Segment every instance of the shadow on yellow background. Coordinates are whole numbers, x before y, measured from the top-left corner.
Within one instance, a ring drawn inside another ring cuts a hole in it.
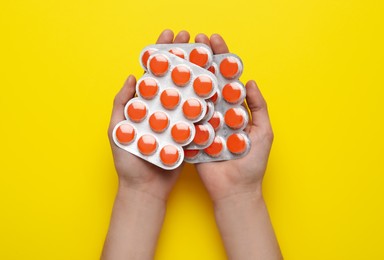
[[[107,229],[117,181],[106,133],[114,95],[119,90],[128,74],[142,75],[137,56],[143,47],[154,42],[162,29],[187,30],[194,36],[199,32],[222,34],[232,51],[242,57],[245,67],[242,80],[256,79],[267,101],[276,137],[264,183],[264,194],[283,254],[287,260],[362,259],[378,260],[384,258],[382,247],[384,228],[383,220],[384,178],[383,151],[384,142],[383,73],[383,2],[374,0],[304,1],[191,1],[184,3],[177,1],[35,1],[7,0],[0,3],[1,52],[0,137],[1,142],[0,171],[0,259],[95,259],[99,257]],[[192,166],[186,166],[170,198],[167,213],[155,259],[225,259],[225,252],[215,225],[211,203]]]

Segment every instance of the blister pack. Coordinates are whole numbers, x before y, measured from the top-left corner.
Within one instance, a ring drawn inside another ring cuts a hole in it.
[[[150,45],[144,48],[141,52],[140,59],[140,63],[143,68],[147,71],[148,69],[147,65],[149,56],[158,50],[167,51],[177,56],[203,68],[210,68],[212,64],[213,56],[212,50],[208,46],[204,44],[198,43],[188,44],[182,43],[184,44],[158,44]],[[207,102],[207,110],[206,114],[203,119],[195,123],[195,136],[192,142],[185,148],[192,149],[203,149],[209,146],[213,142],[215,134],[213,127],[207,122],[212,116],[214,112],[214,106],[212,100],[211,102],[208,97]],[[217,92],[213,93],[216,94]]]
[[[140,63],[143,68],[147,71],[147,62],[150,55],[157,51],[167,51],[173,54],[194,64],[206,69],[210,67],[212,63],[213,55],[212,50],[208,46],[204,44],[198,43],[190,44],[185,43],[181,44],[158,44],[150,45],[146,47],[141,51],[140,58]]]
[[[250,149],[250,140],[246,133],[243,131],[248,123],[249,119],[248,112],[242,105],[246,94],[244,85],[238,80],[243,70],[243,65],[240,58],[234,54],[227,53],[213,56],[213,64],[210,70],[214,72],[219,82],[219,92],[210,99],[214,102],[214,113],[212,117],[208,122],[212,125],[216,133],[213,143],[205,149],[194,149],[184,148],[185,157],[184,160],[191,163],[197,163],[204,162],[228,160],[240,158],[248,153]]]
[[[146,72],[137,82],[136,89],[137,97],[130,100],[125,107],[125,120],[117,124],[112,132],[113,139],[117,146],[153,164],[165,169],[173,169],[179,166],[184,158],[183,146],[190,144],[195,138],[198,131],[194,124],[206,121],[207,115],[212,114],[212,104],[210,109],[206,100],[212,97],[218,90],[218,83],[216,77],[209,71],[176,56],[167,51],[157,51],[152,52],[146,60]],[[145,51],[143,51],[140,60],[144,60]]]

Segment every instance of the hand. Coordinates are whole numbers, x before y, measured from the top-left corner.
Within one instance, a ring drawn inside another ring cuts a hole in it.
[[[114,159],[115,166],[119,179],[119,187],[114,204],[109,229],[105,242],[101,258],[107,260],[111,259],[115,260],[124,259],[153,259],[158,238],[165,215],[167,198],[170,191],[176,181],[182,167],[171,171],[164,170],[117,147],[114,143],[112,137],[112,131],[116,124],[124,119],[124,108],[127,102],[134,96],[135,92],[136,79],[132,76],[129,76],[120,92],[116,95],[109,128],[108,133]],[[158,38],[157,43],[187,43],[190,37],[188,32],[182,31],[173,39],[173,32],[169,30],[164,30]]]
[[[119,185],[147,193],[162,200],[166,200],[171,189],[176,181],[181,170],[182,166],[172,171],[164,170],[129,153],[116,146],[112,139],[112,130],[118,122],[125,120],[124,115],[124,107],[129,100],[134,97],[136,81],[135,77],[131,75],[126,81],[120,92],[116,95],[108,132],[110,143],[112,150],[115,166],[119,179]],[[160,34],[156,43],[187,43],[190,37],[189,33],[185,31],[181,31],[173,40],[174,35],[172,31],[166,30]]]
[[[249,81],[246,85],[246,100],[251,113],[251,119],[245,130],[248,134],[251,141],[251,151],[241,159],[218,162],[202,163],[196,165],[197,170],[213,201],[216,221],[226,250],[228,259],[248,259],[281,260],[282,256],[269,216],[261,191],[262,180],[266,169],[269,154],[273,139],[273,134],[268,115],[266,103],[254,81]],[[220,35],[212,35],[210,39],[204,34],[196,35],[196,42],[200,42],[210,45],[215,54],[228,53],[228,48]]]
[[[251,113],[251,119],[245,130],[249,135],[251,142],[251,149],[247,155],[240,159],[219,162],[201,163],[195,166],[202,180],[214,202],[233,195],[251,192],[257,192],[261,193],[261,184],[265,172],[270,151],[273,139],[273,134],[268,114],[266,103],[254,81],[249,81],[246,85],[246,100]],[[229,51],[225,42],[221,36],[216,34],[212,35],[210,39],[204,34],[200,34],[196,36],[195,41],[209,45],[215,54],[228,53]]]

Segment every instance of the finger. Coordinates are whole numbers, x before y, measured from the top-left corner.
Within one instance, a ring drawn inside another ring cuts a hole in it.
[[[250,112],[248,108],[248,106],[246,102],[246,100],[244,100],[244,101],[241,105],[245,108],[249,119],[252,119],[250,118],[252,118],[250,114]],[[249,133],[251,129],[252,123],[252,121],[250,120],[249,121],[244,130],[247,133]]]
[[[213,34],[210,39],[211,47],[213,51],[214,54],[218,54],[227,53],[229,52],[229,50],[223,38],[218,34]]]
[[[252,120],[251,123],[252,125],[263,129],[270,132],[271,128],[270,121],[267,109],[267,105],[265,100],[262,95],[255,81],[252,80],[247,82],[246,87],[246,100],[251,113]]]
[[[210,42],[208,36],[205,35],[205,34],[199,33],[201,34],[196,35],[195,40],[196,43],[202,43],[208,45],[210,47],[211,47]]]
[[[163,31],[159,36],[156,42],[156,44],[167,44],[172,43],[174,35],[173,31],[168,29],[167,29]]]
[[[136,80],[134,76],[130,75],[125,82],[123,86],[116,96],[115,97],[114,102],[111,119],[110,124],[109,133],[111,133],[111,131],[115,126],[117,123],[125,119],[124,114],[124,108],[126,104],[129,100],[133,98],[135,91]]]
[[[174,43],[188,43],[190,39],[190,35],[187,31],[183,30],[184,31],[180,31],[176,36],[174,40]]]

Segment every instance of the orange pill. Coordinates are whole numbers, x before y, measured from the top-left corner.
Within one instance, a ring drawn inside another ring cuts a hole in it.
[[[168,165],[166,166],[171,166],[175,165],[178,161],[180,156],[179,151],[176,146],[172,145],[167,145],[163,147],[160,152],[160,158],[163,164]]]
[[[231,82],[233,83],[229,83],[224,86],[222,92],[223,98],[229,103],[233,103],[231,104],[237,103],[240,101],[242,94],[242,86],[239,84],[235,82]]]
[[[217,92],[208,100],[211,100],[215,105],[218,97],[218,93]]]
[[[138,148],[139,152],[143,154],[144,155],[150,155],[154,153],[156,151],[157,147],[157,142],[154,136],[149,134],[145,134],[140,137],[137,143]]]
[[[211,66],[207,69],[214,74],[215,74],[216,70],[214,66]]]
[[[144,103],[137,101],[133,101],[128,107],[127,112],[128,116],[131,120],[135,122],[139,122],[143,120],[146,117],[147,111],[146,105]]]
[[[191,135],[191,130],[189,125],[185,123],[181,122],[178,122],[172,127],[171,131],[171,135],[174,141],[178,143],[184,143],[188,141]]]
[[[190,70],[188,67],[181,65],[177,66],[172,70],[172,72],[171,76],[174,83],[178,86],[184,86],[189,82],[191,75]]]
[[[139,91],[141,96],[145,99],[152,99],[157,93],[159,88],[156,81],[152,78],[144,78],[139,84]]]
[[[149,62],[149,66],[152,73],[157,76],[163,76],[167,72],[169,67],[169,63],[167,57],[163,55],[159,54],[160,55],[155,55]]]
[[[184,153],[185,158],[189,159],[193,159],[194,158],[199,154],[200,150],[186,150],[185,148]]]
[[[149,49],[145,51],[142,56],[142,63],[145,68],[147,68],[147,63],[150,56],[155,50],[156,49]]]
[[[243,135],[238,133],[233,133],[235,134],[231,134],[227,139],[227,146],[229,151],[234,154],[241,154],[245,152],[247,147],[246,139],[245,139]]]
[[[185,54],[183,50],[179,48],[173,48],[169,50],[169,52],[183,59],[185,58]]]
[[[196,47],[198,48],[193,49],[190,54],[189,57],[190,62],[191,62],[201,67],[205,67],[207,64],[209,59],[209,55],[208,51],[204,48],[200,47]]]
[[[239,62],[237,58],[233,57],[228,57],[224,59],[223,59],[221,63],[220,64],[220,73],[226,78],[232,78],[236,77],[237,74],[238,76],[239,70]]]
[[[211,78],[209,76],[205,75],[200,75],[195,79],[193,83],[193,87],[195,92],[198,96],[205,97],[209,95],[212,91],[213,87],[213,83]]]
[[[158,111],[152,114],[149,119],[149,124],[152,130],[156,132],[161,132],[165,131],[168,126],[169,122],[169,120],[167,116],[164,112]]]
[[[135,131],[132,125],[128,124],[121,124],[116,130],[116,137],[119,143],[125,145],[131,143],[135,136]]]
[[[213,117],[212,115],[211,119],[207,122],[210,123],[215,131],[218,131],[220,129],[221,125],[221,118],[219,113],[218,112],[214,112]]]
[[[194,120],[198,118],[201,114],[203,109],[201,104],[200,101],[194,98],[190,98],[185,101],[183,105],[183,113],[186,118],[190,120]]]
[[[240,129],[244,124],[244,113],[242,109],[238,108],[231,108],[226,111],[224,118],[225,123],[231,128],[236,129]]]
[[[196,131],[195,136],[193,140],[194,143],[202,146],[207,144],[210,138],[210,133],[208,127],[205,125],[198,124],[194,126]]]
[[[218,157],[221,153],[223,150],[223,145],[222,141],[220,137],[216,136],[212,144],[208,147],[204,149],[205,153],[213,157]]]
[[[167,109],[171,110],[176,108],[180,101],[180,97],[179,92],[175,89],[166,89],[161,93],[160,98],[160,100],[163,107]]]

